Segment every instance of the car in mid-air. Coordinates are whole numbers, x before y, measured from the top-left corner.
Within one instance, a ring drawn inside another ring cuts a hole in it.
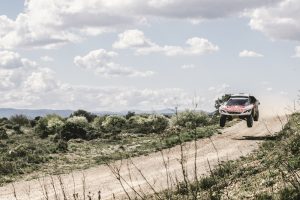
[[[259,111],[258,107],[261,103],[254,97],[249,94],[239,93],[241,94],[236,94],[230,95],[229,99],[219,107],[220,119],[220,126],[223,127],[225,126],[227,120],[231,120],[234,118],[239,118],[247,121],[247,125],[249,128],[253,126],[253,121],[258,121],[259,117]]]

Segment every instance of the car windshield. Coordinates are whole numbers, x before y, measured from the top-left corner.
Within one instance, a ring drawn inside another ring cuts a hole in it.
[[[226,104],[228,106],[233,106],[237,105],[240,106],[244,106],[249,105],[249,100],[246,98],[231,98],[231,100],[230,98]]]

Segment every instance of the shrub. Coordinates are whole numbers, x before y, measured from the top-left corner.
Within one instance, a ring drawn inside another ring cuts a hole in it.
[[[289,147],[292,154],[294,155],[298,155],[300,152],[300,135],[298,134],[294,136],[293,136],[290,142],[289,143],[288,147]]]
[[[208,118],[208,117],[205,113],[201,112],[191,111],[188,110],[183,112],[178,113],[178,115],[174,115],[171,120],[172,121],[172,125],[176,125],[187,128],[194,128],[207,125],[209,121]]]
[[[21,128],[19,124],[16,124],[12,126],[12,128],[16,134],[22,134],[23,132],[22,133]]]
[[[20,126],[28,126],[30,123],[29,118],[28,120],[27,116],[20,114],[22,115],[15,115],[10,117],[10,121],[14,124],[16,124]]]
[[[135,116],[135,112],[128,111],[128,112],[125,116],[125,117],[127,120],[134,116]]]
[[[5,129],[1,127],[0,128],[0,139],[8,139],[8,134],[7,134]]]
[[[82,139],[86,139],[87,137],[87,129],[86,131],[87,126],[85,124],[81,123],[74,123],[71,121],[67,121],[67,122],[62,128],[60,135],[61,139],[67,140],[80,138]]]
[[[87,126],[88,124],[88,119],[87,121],[86,117],[82,116],[74,116],[69,118],[68,117],[67,122],[68,122],[76,124],[79,124],[83,126]]]
[[[92,127],[96,129],[102,129],[102,124],[105,120],[107,116],[98,116],[95,118],[94,119],[92,123]]]
[[[121,132],[124,127],[125,129],[126,122],[125,118],[121,116],[110,116],[106,117],[105,121],[103,121],[102,125],[105,131],[107,132],[111,132],[113,134],[117,134]]]
[[[67,141],[63,140],[59,140],[57,144],[57,150],[60,152],[67,152],[68,150],[68,145]]]
[[[208,190],[209,189],[213,186],[217,184],[216,180],[211,176],[206,176],[208,177],[203,177],[199,182],[199,187],[204,190]]]
[[[64,124],[63,120],[60,116],[56,115],[47,115],[46,117],[42,118],[39,119],[35,127],[35,131],[41,138],[45,138],[49,136],[47,135],[52,135],[59,132],[62,128]]]
[[[38,121],[43,117],[38,116],[33,119],[29,121],[31,122],[29,122],[31,127],[33,128],[37,125]]]
[[[279,193],[279,199],[286,200],[284,199],[289,200],[296,200],[300,199],[300,193],[298,188],[298,190],[294,188],[286,188],[282,189]]]
[[[160,133],[164,131],[168,128],[169,124],[169,120],[164,116],[160,115],[150,115],[148,118],[148,119],[150,122],[152,128],[152,132],[156,133]]]
[[[161,115],[152,115],[148,116],[136,115],[134,116],[131,117],[131,118],[127,120],[127,126],[128,130],[134,133],[140,133],[144,134],[153,133],[160,133],[164,131],[168,127],[169,123],[168,119],[165,117]]]
[[[137,115],[130,117],[127,121],[127,126],[128,130],[134,133],[139,133],[146,134],[150,132],[151,132],[151,127],[149,122],[147,118],[139,115]]]
[[[78,110],[74,112],[70,115],[70,117],[79,116],[85,117],[88,121],[88,122],[92,122],[97,115],[91,113],[84,110]]]

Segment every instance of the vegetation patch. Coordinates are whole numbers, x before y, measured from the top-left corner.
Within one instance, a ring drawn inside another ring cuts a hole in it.
[[[172,191],[163,191],[159,199],[203,199],[207,200],[218,199],[232,199],[279,200],[293,200],[300,199],[300,159],[299,155],[300,147],[300,113],[295,113],[289,117],[288,123],[284,127],[282,131],[272,138],[263,142],[258,150],[246,157],[243,157],[235,161],[220,162],[214,170],[212,170],[208,176],[198,177],[197,181],[190,182],[186,184],[183,182],[178,184],[177,189]],[[149,199],[158,199],[156,195],[146,197]]]
[[[66,173],[76,169],[83,169],[123,158],[144,155],[163,149],[172,147],[183,142],[189,141],[210,136],[217,132],[217,121],[215,117],[211,117],[204,113],[193,111],[186,111],[173,116],[154,115],[137,115],[133,112],[129,112],[126,116],[118,116],[114,115],[106,116],[98,116],[83,110],[78,110],[70,115],[68,118],[63,118],[57,115],[48,115],[44,117],[37,117],[33,119],[29,119],[25,116],[21,115],[14,116],[9,119],[5,118],[0,119],[0,185],[6,183],[16,180],[21,177],[36,177],[42,174],[55,174]]]

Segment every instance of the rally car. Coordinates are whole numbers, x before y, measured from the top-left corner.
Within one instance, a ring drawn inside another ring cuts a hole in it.
[[[258,121],[259,117],[259,111],[258,107],[260,103],[255,97],[248,94],[235,94],[230,96],[229,100],[222,104],[219,109],[220,117],[220,127],[224,127],[226,123],[226,120],[231,120],[234,118],[238,118],[243,119],[247,121],[247,125],[249,128],[253,126],[253,121]]]

